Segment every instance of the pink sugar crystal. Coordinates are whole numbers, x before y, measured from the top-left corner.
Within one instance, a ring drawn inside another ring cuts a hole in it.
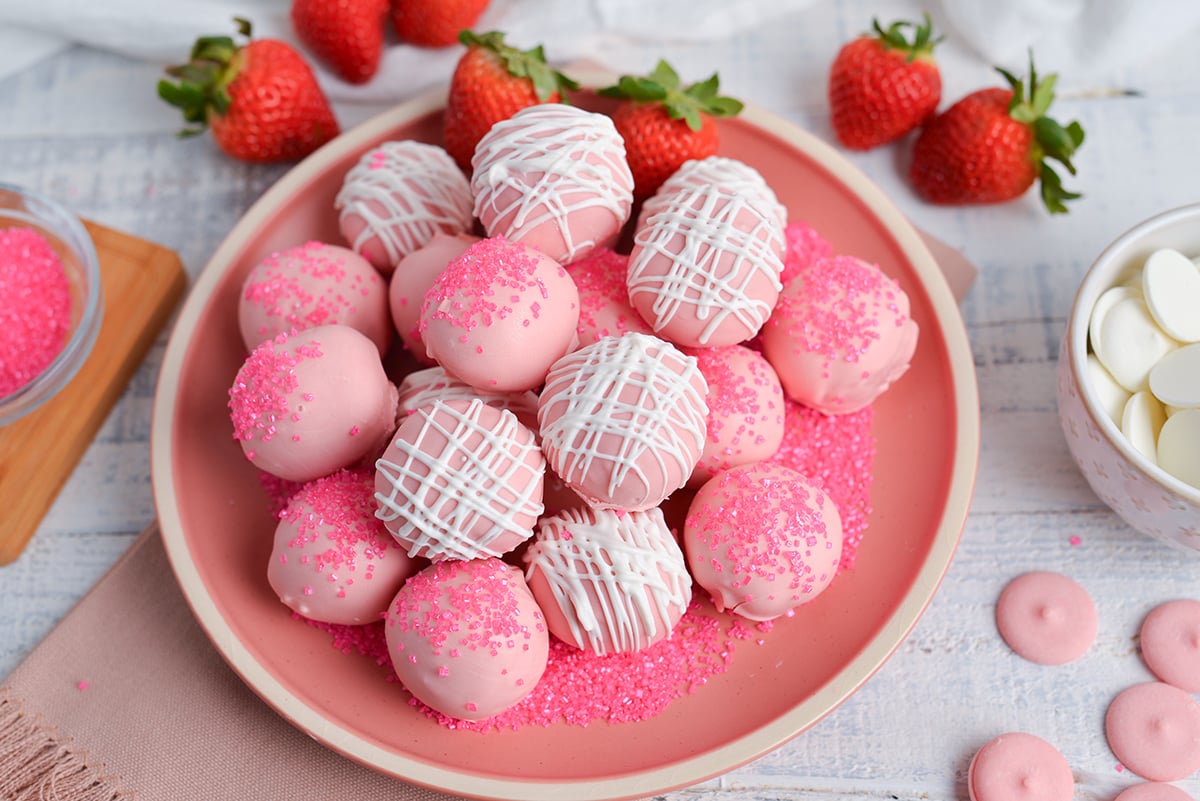
[[[30,228],[15,227],[0,231],[0,398],[10,395],[30,382],[46,369],[65,346],[70,327],[72,302],[69,282],[61,260],[49,242],[38,232]]]

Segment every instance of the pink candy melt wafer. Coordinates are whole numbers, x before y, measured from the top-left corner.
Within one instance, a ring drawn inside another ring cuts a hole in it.
[[[1042,665],[1059,665],[1077,660],[1087,651],[1095,637],[1098,623],[1095,606],[1087,592],[1077,583],[1064,575],[1045,571],[1034,571],[1018,577],[1008,584],[1002,592],[996,606],[996,623],[1003,640],[1021,657]]]
[[[1105,715],[1105,731],[1110,748],[1126,767],[1140,776],[1157,781],[1175,781],[1188,777],[1200,768],[1200,706],[1192,696],[1179,688],[1158,682],[1147,682],[1124,689],[1110,704]]]
[[[1150,669],[1162,681],[1193,693],[1200,692],[1200,601],[1182,599],[1166,602],[1153,609],[1143,622],[1140,632],[1141,655]]]
[[[1008,733],[995,738],[980,749],[971,761],[968,771],[968,790],[971,801],[1071,801],[1074,789],[1074,780],[1070,767],[1060,752],[1053,746],[1041,738],[1025,733]]]

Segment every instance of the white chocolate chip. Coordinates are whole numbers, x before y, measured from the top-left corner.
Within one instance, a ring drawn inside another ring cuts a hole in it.
[[[1137,287],[1123,285],[1111,287],[1100,295],[1093,307],[1089,322],[1089,340],[1093,351],[1097,353],[1102,352],[1102,325],[1105,318],[1112,307],[1122,300],[1141,297],[1140,273]]]
[[[1200,407],[1200,343],[1185,346],[1168,353],[1154,365],[1148,376],[1149,390],[1164,404],[1184,408]],[[1200,316],[1200,308],[1196,311]]]
[[[1157,445],[1159,434],[1167,418],[1162,406],[1156,398],[1148,392],[1144,391],[1132,394],[1124,408],[1121,421],[1121,431],[1135,448],[1151,462],[1157,462]]]
[[[1164,424],[1160,433],[1157,450],[1158,462],[1163,469],[1188,484],[1200,488],[1200,409],[1185,409],[1171,416]]]
[[[1188,343],[1200,341],[1200,271],[1192,261],[1174,249],[1164,248],[1156,251],[1148,257],[1143,270],[1143,293],[1150,313],[1165,333],[1177,340]]]
[[[1118,301],[1104,314],[1100,324],[1099,347],[1092,343],[1097,356],[1116,381],[1132,393],[1146,389],[1147,375],[1156,362],[1179,345],[1159,328],[1149,311],[1146,303],[1141,297],[1128,297]]]
[[[1131,393],[1117,383],[1092,352],[1087,358],[1087,379],[1102,407],[1113,422],[1119,427],[1125,406],[1130,397]]]

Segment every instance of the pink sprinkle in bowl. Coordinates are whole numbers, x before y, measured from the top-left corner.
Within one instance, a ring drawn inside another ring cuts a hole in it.
[[[29,228],[44,237],[61,261],[67,277],[71,299],[70,318],[63,347],[42,371],[26,383],[0,399],[0,426],[10,423],[42,406],[71,380],[89,356],[100,328],[103,311],[101,278],[96,250],[91,238],[80,219],[63,205],[36,192],[0,182],[0,229]],[[0,359],[11,358],[0,351]],[[20,347],[20,342],[13,342],[12,347]]]

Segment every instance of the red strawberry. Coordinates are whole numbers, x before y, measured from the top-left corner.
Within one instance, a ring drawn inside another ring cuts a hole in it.
[[[398,36],[405,41],[418,46],[441,47],[458,43],[460,31],[472,28],[488,4],[488,0],[392,0],[391,17]]]
[[[1057,172],[1047,162],[1047,158],[1059,161],[1072,175],[1076,174],[1071,158],[1084,139],[1084,131],[1077,121],[1064,127],[1045,115],[1053,100],[1056,75],[1049,75],[1039,83],[1031,56],[1028,93],[1023,82],[999,67],[1010,88],[982,89],[967,95],[929,123],[916,142],[909,175],[917,191],[926,199],[937,204],[976,204],[1004,202],[1022,195],[1040,178],[1042,200],[1051,213],[1066,213],[1065,202],[1081,196],[1064,188]]]
[[[666,61],[660,61],[648,77],[622,76],[616,85],[598,90],[602,96],[623,99],[611,114],[615,127],[625,140],[626,155],[635,183],[634,198],[643,199],[654,194],[662,183],[687,160],[704,158],[717,154],[719,135],[714,117],[736,116],[744,105],[735,99],[718,95],[719,79],[717,74],[702,82],[682,87],[680,77]]]
[[[304,157],[339,133],[338,123],[308,64],[290,45],[273,39],[253,40],[239,47],[230,37],[203,37],[196,42],[189,63],[165,70],[179,82],[159,81],[158,94],[167,102],[182,109],[185,120],[198,126],[184,130],[183,135],[197,134],[210,126],[218,146],[233,158],[254,162],[292,161]],[[240,34],[250,37],[250,23],[238,19]]]
[[[941,40],[932,38],[932,24],[927,13],[921,26],[902,21],[893,23],[885,30],[873,19],[874,35],[864,35],[843,46],[832,64],[828,90],[834,131],[841,143],[851,149],[866,150],[897,139],[925,123],[935,112],[941,97],[941,75],[932,55],[933,48]],[[905,28],[914,28],[913,41],[907,40]]]
[[[298,39],[319,59],[330,67],[338,76],[351,83],[360,84],[368,81],[377,73],[383,49],[385,20],[388,10],[388,0],[293,0],[291,8],[291,20]]]
[[[444,120],[444,146],[464,170],[469,171],[475,148],[479,141],[495,123],[505,120],[523,108],[546,102],[560,102],[564,91],[578,88],[576,83],[547,65],[542,47],[521,51],[505,44],[503,32],[477,34],[463,30],[459,40],[469,47],[459,61],[451,80]]]

